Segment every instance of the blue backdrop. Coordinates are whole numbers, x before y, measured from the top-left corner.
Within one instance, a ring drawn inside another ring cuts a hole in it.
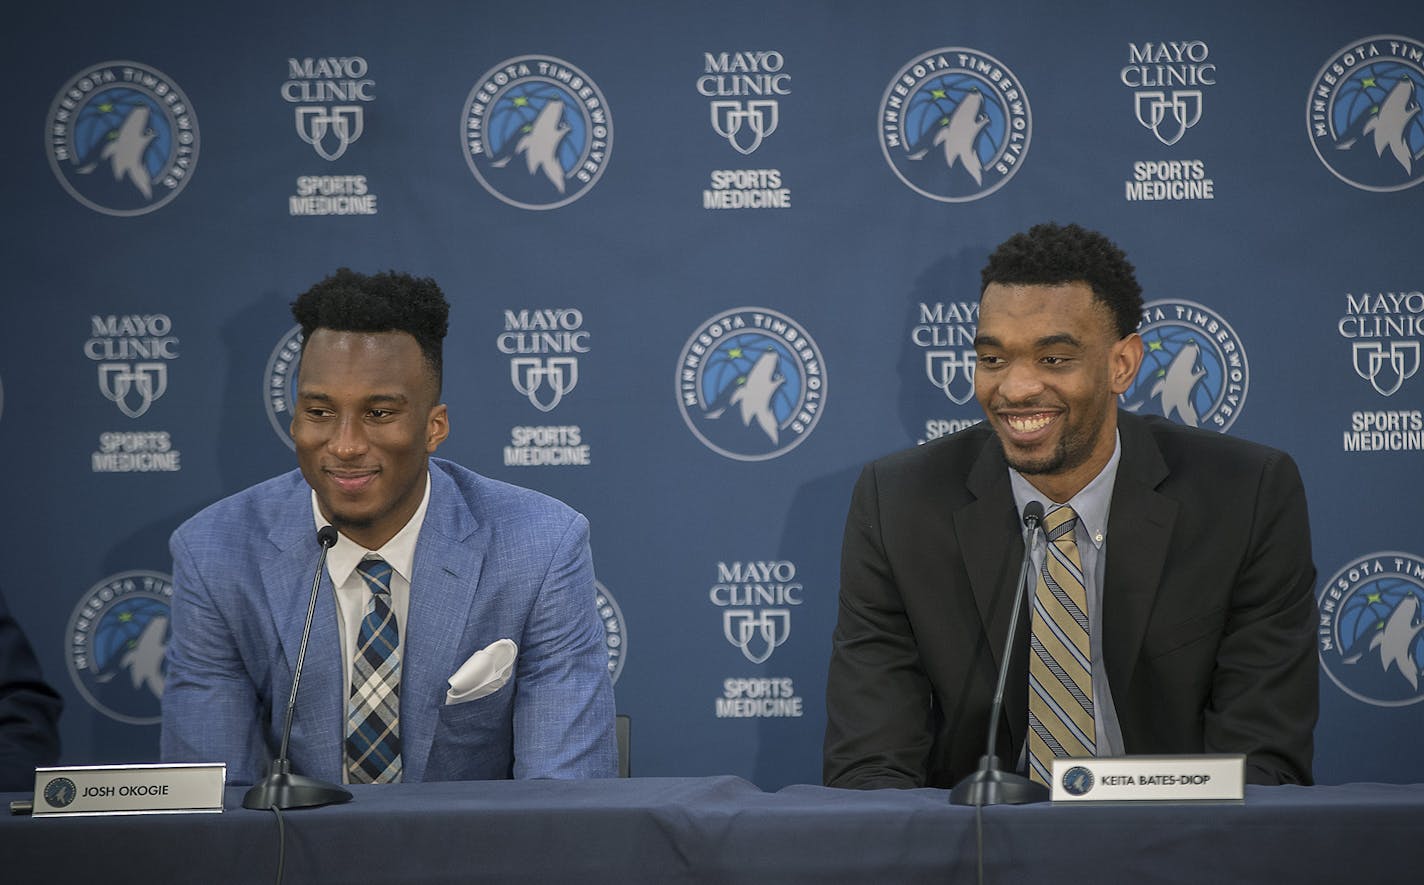
[[[1104,4],[1076,8],[1035,0],[1004,7],[947,2],[669,4],[260,2],[207,9],[176,3],[29,5],[9,14],[0,61],[9,98],[0,155],[6,276],[0,343],[0,456],[10,565],[0,582],[68,704],[63,724],[66,762],[154,759],[173,528],[207,503],[293,466],[284,394],[297,349],[287,303],[337,266],[434,275],[453,303],[445,379],[453,432],[442,453],[489,475],[553,493],[589,516],[620,712],[633,716],[635,774],[741,774],[768,788],[818,779],[825,671],[836,604],[839,540],[850,488],[861,463],[979,420],[971,394],[978,269],[994,244],[1040,220],[1076,221],[1112,235],[1136,262],[1149,304],[1142,327],[1152,359],[1122,404],[1288,449],[1307,482],[1322,596],[1319,780],[1421,781],[1421,643],[1424,269],[1418,240],[1424,174],[1424,8],[1415,2]]]

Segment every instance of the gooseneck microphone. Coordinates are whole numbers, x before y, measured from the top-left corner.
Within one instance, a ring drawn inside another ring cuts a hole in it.
[[[1031,572],[1036,543],[1042,534],[1043,505],[1037,501],[1031,501],[1023,508],[1024,554],[1015,587],[1014,601],[990,713],[986,753],[981,757],[979,769],[956,784],[950,795],[950,804],[977,806],[1008,804],[1025,804],[1047,800],[1049,796],[1048,788],[1025,777],[1003,770],[996,753],[996,741],[1010,662],[1013,658],[1024,599],[1031,591],[1027,580]]]
[[[310,594],[309,603],[293,676],[293,681],[285,713],[283,736],[277,756],[272,760],[266,777],[248,790],[243,799],[243,807],[260,810],[314,807],[350,801],[352,794],[341,786],[292,773],[288,753],[290,734],[302,671],[312,625],[322,576],[325,570],[328,549],[336,544],[338,533],[332,525],[325,525],[317,533],[320,552]]]

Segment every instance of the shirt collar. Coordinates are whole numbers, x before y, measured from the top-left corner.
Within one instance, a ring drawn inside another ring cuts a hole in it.
[[[1113,452],[1108,462],[1094,479],[1067,502],[1074,509],[1090,543],[1100,549],[1106,539],[1106,530],[1112,494],[1121,453],[1120,433],[1115,432],[1115,443]],[[1039,491],[1019,472],[1010,468],[1009,472],[1015,503],[1020,513],[1030,501],[1039,501],[1047,513],[1059,505]]]
[[[428,507],[432,486],[427,469],[425,489],[421,502],[416,511],[402,529],[377,551],[369,551],[338,531],[337,542],[328,553],[327,568],[335,587],[343,585],[360,562],[365,558],[379,557],[391,565],[394,570],[410,584],[416,545]],[[314,518],[318,529],[328,523],[321,513],[314,489],[311,498]]]

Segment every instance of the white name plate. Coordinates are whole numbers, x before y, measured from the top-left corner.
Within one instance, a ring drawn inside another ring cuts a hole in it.
[[[33,813],[35,817],[50,816],[106,815],[222,811],[226,772],[225,763],[208,764],[149,764],[36,768]]]
[[[1156,801],[1239,801],[1244,799],[1244,754],[1213,755],[1141,756],[1095,758],[1088,759],[1062,758],[1052,760],[1052,798],[1054,802]]]

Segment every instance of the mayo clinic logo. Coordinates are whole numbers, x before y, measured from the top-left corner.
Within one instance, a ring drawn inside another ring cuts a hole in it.
[[[975,49],[946,47],[923,54],[904,66],[892,79],[881,102],[877,123],[882,151],[893,172],[908,187],[926,197],[945,202],[967,202],[986,196],[1001,188],[1019,168],[1030,144],[1031,114],[1027,96],[1017,76],[998,60]]]
[[[1318,601],[1319,608],[1318,647],[1323,670],[1342,691],[1358,700],[1380,707],[1406,706],[1424,700],[1421,678],[1424,674],[1424,629],[1424,558],[1393,550],[1364,555],[1340,569],[1322,586]]]
[[[717,100],[710,103],[713,131],[729,142],[733,148],[744,155],[749,155],[761,146],[763,139],[774,133],[779,123],[779,106],[776,100]]]
[[[1174,90],[1169,93],[1150,90],[1135,92],[1135,109],[1138,122],[1153,133],[1163,145],[1174,146],[1188,130],[1200,121],[1202,109],[1202,94],[1200,90]],[[1165,128],[1170,135],[1164,133],[1164,123],[1171,121]]]
[[[971,349],[955,350],[925,350],[925,371],[931,384],[942,391],[949,401],[957,405],[965,405],[974,395],[974,373],[978,355]]]
[[[604,173],[611,152],[613,130],[608,104],[595,83],[579,69],[560,59],[542,55],[527,55],[501,62],[479,78],[466,99],[461,122],[461,139],[466,162],[481,185],[495,197],[512,206],[535,211],[565,206],[587,193]]]
[[[688,339],[679,357],[675,386],[679,407],[686,425],[701,442],[715,452],[733,460],[760,461],[779,457],[799,445],[817,424],[823,411],[827,387],[826,367],[816,343],[796,321],[776,311],[759,307],[742,307],[722,312],[704,322]]]
[[[1391,396],[1399,390],[1403,383],[1417,374],[1420,364],[1420,341],[1393,341],[1386,344],[1378,341],[1354,342],[1352,346],[1353,363],[1356,374],[1371,385],[1382,396]]]
[[[911,344],[923,353],[923,377],[943,395],[943,400],[932,397],[943,409],[948,403],[951,418],[940,414],[924,420],[924,436],[915,442],[921,444],[979,423],[982,419],[976,410],[960,411],[974,400],[974,377],[978,358],[973,346],[977,328],[979,306],[977,302],[919,302],[915,324],[910,327],[909,338]]]
[[[1205,41],[1154,41],[1128,45],[1128,65],[1121,69],[1120,78],[1124,85],[1134,89],[1135,118],[1164,145],[1173,146],[1202,118],[1203,86],[1214,86],[1216,82],[1216,65],[1208,61],[1210,50]]]
[[[525,396],[529,402],[541,411],[548,412],[557,407],[566,393],[572,392],[578,382],[578,360],[574,357],[516,357],[511,360],[511,381],[517,392]],[[546,387],[549,393],[543,395],[540,391]]]
[[[910,338],[912,343],[923,350],[925,374],[931,385],[940,390],[951,403],[965,406],[974,396],[974,373],[978,358],[973,343],[977,328],[979,306],[976,302],[922,303],[918,305],[918,323],[911,328]]]
[[[779,100],[775,96],[790,95],[790,75],[784,72],[784,56],[778,51],[704,52],[704,74],[698,78],[696,86],[699,94],[714,99],[710,103],[711,124],[714,131],[742,155],[750,155],[758,149],[764,140],[775,132],[779,123]]]
[[[584,316],[581,310],[570,308],[504,310],[505,328],[496,341],[499,352],[510,356],[510,377],[513,388],[543,413],[552,411],[576,388],[579,378],[579,356],[590,351],[590,333],[583,329]]]
[[[334,161],[343,156],[349,146],[360,138],[364,131],[364,107],[354,102],[368,103],[374,100],[375,81],[368,77],[369,67],[364,57],[288,58],[289,79],[282,84],[280,92],[284,100],[297,105],[294,109],[296,132],[323,160]]]
[[[1188,426],[1227,430],[1239,415],[1248,391],[1249,369],[1242,341],[1225,319],[1203,305],[1183,300],[1164,300],[1145,303],[1138,331],[1144,343],[1144,360],[1131,387],[1120,398],[1124,408],[1134,412],[1158,414]]]
[[[1316,155],[1333,175],[1354,187],[1367,191],[1384,192],[1403,190],[1424,181],[1424,125],[1419,106],[1424,97],[1424,44],[1410,38],[1394,35],[1377,35],[1350,43],[1325,62],[1313,80],[1307,100],[1307,129]]]
[[[63,86],[50,107],[45,133],[46,147],[51,168],[66,192],[93,211],[114,216],[134,216],[149,213],[173,200],[192,177],[198,157],[199,141],[197,119],[185,94],[170,78],[155,69],[132,61],[108,61],[82,71]]]
[[[1421,340],[1424,335],[1424,292],[1413,290],[1346,293],[1346,311],[1337,324],[1338,333],[1351,344],[1351,358],[1355,373],[1382,396],[1391,397],[1420,370]]]
[[[792,607],[802,605],[803,585],[796,580],[796,565],[789,561],[753,561],[749,562],[717,562],[717,582],[709,590],[709,601],[722,610],[723,637],[752,664],[762,664],[790,637]]]
[[[299,107],[295,110],[297,131],[300,138],[315,149],[318,156],[328,161],[335,161],[343,155],[348,147],[364,134],[364,113],[362,107],[353,105],[328,107],[314,106]]]
[[[166,393],[168,382],[168,361],[177,359],[179,339],[172,335],[172,321],[166,314],[91,316],[91,335],[84,345],[84,355],[97,363],[98,386],[102,394],[111,401],[129,418],[140,418]]]
[[[289,449],[295,450],[295,445],[290,433],[303,340],[300,325],[294,325],[279,339],[269,357],[264,374],[263,392],[265,408],[270,424],[277,435]]]
[[[87,702],[100,712],[120,722],[143,725],[159,723],[165,671],[164,655],[170,634],[169,625],[173,588],[170,576],[152,571],[139,570],[116,573],[97,583],[84,594],[70,618],[66,634],[66,658],[71,678]]]
[[[615,685],[623,670],[627,655],[628,641],[626,621],[616,600],[606,586],[595,579],[595,601],[596,609],[605,629],[605,644],[608,655],[608,668],[610,679]]]

